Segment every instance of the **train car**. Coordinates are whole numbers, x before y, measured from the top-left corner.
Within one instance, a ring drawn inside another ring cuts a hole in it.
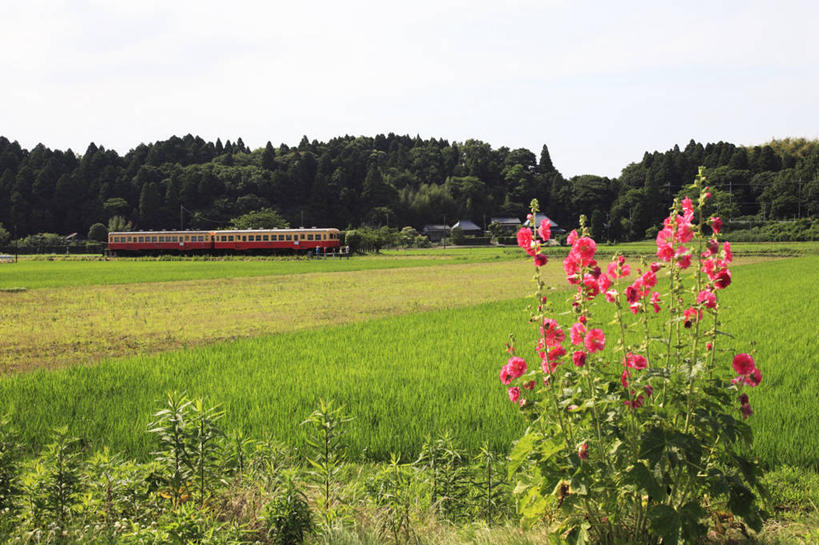
[[[213,253],[223,254],[228,253],[253,254],[301,251],[306,252],[314,251],[318,248],[322,251],[333,251],[340,247],[339,230],[334,228],[302,228],[296,229],[225,230],[219,231],[152,231],[130,232],[110,232],[108,238],[108,255],[135,255]]]
[[[208,231],[138,231],[136,232],[111,232],[108,236],[108,250],[110,255],[136,255],[152,253],[199,253],[213,250],[212,232]]]
[[[214,250],[220,252],[228,251],[233,252],[258,253],[278,250],[313,251],[317,248],[334,249],[340,247],[339,233],[338,229],[332,228],[319,229],[315,228],[301,228],[299,229],[244,230],[215,231],[214,236]]]

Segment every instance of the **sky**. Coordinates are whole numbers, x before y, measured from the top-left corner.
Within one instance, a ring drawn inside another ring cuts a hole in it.
[[[591,174],[616,177],[627,164],[640,160],[644,152],[685,146],[691,140],[752,145],[783,137],[819,138],[819,3],[778,1],[596,2],[559,0],[521,1],[257,1],[4,1],[0,21],[0,134],[30,149],[38,143],[82,153],[91,141],[124,154],[138,145],[190,133],[211,141],[242,138],[248,147],[298,143],[303,135],[323,141],[342,135],[408,134],[458,141],[481,139],[496,147],[528,148],[537,154],[547,144],[554,164],[564,175]]]

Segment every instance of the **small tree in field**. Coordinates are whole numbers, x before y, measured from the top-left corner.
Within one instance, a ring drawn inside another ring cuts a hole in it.
[[[90,228],[88,234],[88,239],[99,242],[106,242],[108,235],[108,231],[105,226],[101,223],[94,223]]]
[[[701,171],[690,189],[695,199],[677,200],[657,237],[657,261],[632,265],[620,255],[607,264],[597,264],[595,241],[586,234],[585,219],[581,217],[581,232],[572,231],[567,240],[572,249],[562,264],[567,282],[574,287],[570,316],[554,314],[540,272],[548,261],[540,246],[551,237],[548,221],[533,230],[524,227],[518,233],[518,243],[534,260],[538,292],[530,320],[538,325],[539,337],[530,353],[509,346],[510,357],[500,372],[500,380],[508,386],[508,396],[531,422],[526,433],[518,440],[511,455],[510,473],[518,476],[519,507],[525,520],[541,520],[549,513],[555,515],[560,535],[570,542],[664,544],[693,543],[706,534],[710,517],[723,512],[741,518],[748,526],[759,530],[762,521],[755,495],[764,492],[759,485],[760,467],[750,454],[751,430],[745,421],[752,413],[749,396],[743,389],[757,386],[763,378],[751,355],[742,353],[726,358],[719,350],[719,293],[731,284],[731,248],[717,240],[722,225],[719,217],[704,218],[703,208],[710,195]],[[522,356],[533,357],[538,365],[530,366]],[[532,202],[532,214],[537,213],[537,201]]]

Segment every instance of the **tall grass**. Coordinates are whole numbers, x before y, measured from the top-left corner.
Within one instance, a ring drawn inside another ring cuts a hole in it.
[[[144,459],[151,450],[150,437],[144,432],[152,412],[168,390],[182,390],[226,409],[225,427],[241,429],[254,436],[271,436],[299,447],[304,443],[302,423],[322,398],[344,403],[354,418],[347,438],[350,457],[383,460],[393,451],[416,455],[426,435],[451,429],[460,443],[475,452],[484,440],[494,449],[507,449],[525,425],[497,381],[497,373],[506,356],[503,346],[510,332],[517,336],[521,353],[530,357],[533,334],[525,319],[525,300],[517,299],[455,309],[431,311],[227,343],[157,355],[108,360],[96,366],[24,374],[0,379],[0,411],[8,410],[21,428],[30,447],[40,447],[49,429],[62,424],[95,445],[107,445]],[[816,256],[736,267],[733,285],[723,293],[725,331],[735,336],[721,341],[718,363],[728,366],[734,352],[756,349],[755,359],[765,375],[762,385],[751,393],[757,452],[766,463],[819,467],[819,413],[813,410],[819,386],[817,366],[818,343],[814,321],[817,314]],[[554,301],[565,299],[565,292],[555,292]]]

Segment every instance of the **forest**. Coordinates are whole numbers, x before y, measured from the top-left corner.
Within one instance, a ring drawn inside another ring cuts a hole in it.
[[[703,144],[691,141],[684,147],[645,153],[639,161],[626,165],[616,179],[587,174],[565,178],[553,163],[545,144],[538,155],[527,149],[494,148],[478,139],[459,142],[391,134],[368,137],[343,136],[322,143],[304,136],[297,147],[271,144],[252,150],[241,140],[212,143],[191,135],[140,145],[123,155],[92,143],[81,153],[49,149],[41,144],[29,150],[0,136],[0,244],[35,233],[77,234],[83,239],[95,223],[122,229],[217,229],[229,226],[234,219],[252,212],[271,210],[289,225],[350,227],[412,226],[419,230],[426,224],[451,224],[467,218],[484,228],[492,216],[524,217],[531,199],[538,198],[542,211],[566,229],[576,226],[580,214],[587,215],[595,238],[616,241],[644,239],[661,222],[675,196],[693,179],[699,165],[704,165],[717,212],[729,226],[762,225],[769,221],[815,217],[819,208],[819,141],[798,138],[773,140],[761,146],[745,147],[723,142]]]

